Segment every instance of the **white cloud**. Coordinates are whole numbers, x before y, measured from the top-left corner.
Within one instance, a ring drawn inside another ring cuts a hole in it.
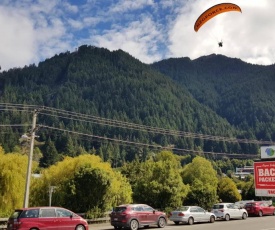
[[[193,30],[194,23],[199,15],[207,9],[218,3],[214,0],[204,1],[196,0],[188,6],[189,11],[185,8],[181,9],[183,13],[178,15],[169,33],[170,45],[169,43],[170,56],[177,56],[175,57],[187,56],[193,59],[197,57],[214,53],[219,53],[231,57],[235,57],[251,63],[266,64],[270,64],[274,63],[273,57],[274,49],[268,48],[273,46],[273,40],[275,36],[273,13],[270,9],[275,7],[275,1],[267,0],[250,0],[249,2],[245,0],[230,1],[242,7],[242,13],[235,12],[231,12],[219,15],[206,23],[197,33]],[[217,42],[222,39],[225,47],[219,48]]]
[[[78,6],[67,3],[69,2],[64,2],[64,6],[66,10],[67,11],[71,13],[74,13],[75,14],[79,12],[79,10]]]
[[[143,7],[151,5],[151,7],[154,3],[154,1],[152,0],[140,0],[136,1],[130,0],[121,0],[117,3],[112,7],[111,6],[110,12],[118,12],[133,11],[138,9],[142,9]]]
[[[77,30],[84,28],[84,26],[85,26],[83,22],[78,20],[68,19],[68,22],[72,28],[79,29]]]
[[[67,40],[70,36],[64,23],[60,17],[62,13],[56,4],[56,1],[39,1],[35,4],[33,4],[29,1],[28,0],[16,2],[13,4],[0,6],[0,20],[1,34],[5,34],[0,39],[1,46],[0,47],[0,63],[2,70],[6,70],[10,68],[19,67],[39,62],[56,54],[70,49],[70,42]]]
[[[89,28],[93,26],[96,26],[102,19],[99,17],[92,17],[88,16],[89,17],[85,17],[83,20],[84,27],[85,26]]]
[[[157,42],[162,36],[158,30],[157,27],[152,20],[148,17],[144,17],[141,21],[136,21],[131,23],[128,27],[124,28],[120,27],[106,32],[101,36],[100,35],[91,37],[90,43],[95,44],[100,47],[104,47],[113,50],[121,49],[129,53],[133,56],[146,63],[150,63],[154,61],[159,60],[161,56],[160,55],[157,50]]]
[[[23,1],[21,3],[18,7],[18,8],[23,9],[23,8],[31,14],[42,14],[40,13],[49,14],[55,14],[58,12],[55,10],[57,6],[57,1],[51,0],[46,1],[40,0],[36,3],[28,2],[27,3]]]
[[[275,63],[275,48],[272,42],[275,38],[275,26],[273,12],[275,5],[275,0],[230,0],[242,8],[242,13],[232,12],[220,15],[206,24],[196,33],[193,28],[195,20],[204,10],[217,3],[217,0],[118,0],[107,0],[101,1],[95,0],[2,0],[0,3],[0,24],[1,28],[0,47],[0,64],[4,70],[15,67],[21,67],[44,60],[62,52],[73,50],[78,46],[85,44],[103,47],[113,50],[122,49],[145,63],[149,63],[171,57],[189,57],[193,59],[214,53],[219,53],[226,56],[239,58],[250,63],[265,64]],[[224,47],[219,48],[217,43],[221,38],[224,42]]]
[[[8,8],[0,7],[0,21],[1,35],[0,42],[1,46],[0,51],[0,64],[3,70],[5,69],[22,66],[29,62],[33,59],[33,54],[35,51],[35,46],[33,46],[34,41],[33,36],[35,32],[33,29],[33,24],[31,20],[25,16],[23,12],[13,10],[12,8]]]

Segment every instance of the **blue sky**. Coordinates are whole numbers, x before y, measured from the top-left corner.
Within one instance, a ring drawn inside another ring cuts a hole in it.
[[[214,53],[241,59],[249,63],[265,65],[273,64],[275,60],[275,47],[273,42],[275,38],[275,20],[274,16],[275,0],[237,0],[225,1],[239,5],[242,9],[242,13],[232,12],[221,14],[205,24],[198,32],[194,32],[194,24],[199,15],[208,8],[223,1],[217,0],[78,0],[0,0],[0,25],[1,29],[0,44],[0,64],[3,70],[36,64],[57,54],[68,51],[73,51],[81,45],[91,45],[112,50],[122,49],[144,63],[150,63],[172,57],[188,57],[193,59]],[[220,49],[217,44],[221,39],[225,45]]]

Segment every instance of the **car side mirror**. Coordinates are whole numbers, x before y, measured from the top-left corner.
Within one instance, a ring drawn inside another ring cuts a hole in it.
[[[153,214],[155,214],[155,210],[153,210]]]

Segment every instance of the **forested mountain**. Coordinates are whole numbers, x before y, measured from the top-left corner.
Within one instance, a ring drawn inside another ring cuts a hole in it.
[[[191,93],[196,100],[212,109],[220,116],[224,118],[233,126],[246,132],[245,137],[249,139],[251,138],[260,140],[275,141],[275,93],[274,89],[275,83],[275,65],[265,66],[249,64],[235,58],[230,58],[220,55],[212,55],[206,56],[193,60],[186,58],[173,58],[152,64],[152,66],[181,85]]]
[[[269,112],[273,112],[272,92],[268,92],[272,86],[272,67],[262,67],[249,65],[238,60],[230,59],[220,56],[214,57],[210,56],[192,61],[186,58],[165,60],[153,65],[146,65],[121,50],[111,52],[107,49],[90,46],[81,46],[77,51],[62,53],[42,62],[37,66],[33,65],[2,72],[0,76],[0,121],[7,126],[1,127],[0,136],[0,143],[6,151],[10,151],[19,144],[18,139],[23,133],[28,131],[32,116],[29,110],[8,107],[8,105],[34,105],[75,112],[79,113],[79,119],[70,119],[59,116],[48,116],[43,111],[43,107],[39,108],[38,124],[54,128],[50,129],[43,128],[37,130],[41,150],[43,155],[42,166],[47,166],[55,161],[47,160],[46,152],[75,156],[81,153],[81,149],[96,153],[113,164],[120,165],[125,161],[130,161],[141,155],[145,159],[151,151],[150,145],[160,146],[170,148],[179,154],[186,154],[193,150],[207,152],[257,154],[258,144],[242,144],[225,140],[215,141],[215,137],[240,138],[249,138],[262,137],[271,139],[270,133],[263,128],[270,126],[270,130],[274,130],[271,125],[273,118]],[[98,122],[89,122],[81,114],[114,120],[123,122],[120,128]],[[126,128],[127,121],[141,126],[138,130],[133,124],[131,128]],[[267,81],[263,84],[255,79],[256,74]],[[89,138],[82,138],[74,133],[90,134]],[[124,141],[124,145],[106,140],[112,139]],[[144,144],[136,148],[131,147],[131,142]],[[19,128],[13,124],[27,124]],[[149,132],[147,128],[140,125],[145,125],[151,127]],[[165,129],[156,131],[152,127]],[[265,130],[266,134],[259,134]],[[258,82],[262,88],[257,87]],[[269,97],[268,101],[264,100]]]

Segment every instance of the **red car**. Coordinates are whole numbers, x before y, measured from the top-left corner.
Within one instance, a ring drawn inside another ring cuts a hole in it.
[[[130,228],[130,230],[136,230],[141,227],[143,226],[145,227],[149,227],[149,225],[156,225],[160,228],[162,228],[166,226],[167,220],[166,214],[164,212],[158,211],[149,206],[145,204],[124,204],[126,205],[121,205],[114,208],[110,215],[111,221],[111,225],[116,229],[126,228]]]
[[[87,230],[89,229],[87,221],[78,215],[69,210],[59,207],[34,207],[28,208],[16,209],[10,218],[8,219],[7,230],[31,230],[29,229],[36,230],[56,229],[69,230]]]
[[[264,201],[256,201],[254,202],[250,202],[246,203],[244,207],[247,211],[249,215],[260,216],[260,217],[264,215],[275,215],[275,207],[268,202]]]

